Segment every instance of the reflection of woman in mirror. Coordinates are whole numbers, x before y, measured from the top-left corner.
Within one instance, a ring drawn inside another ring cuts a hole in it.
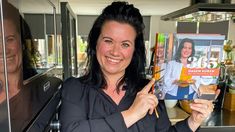
[[[4,20],[3,18],[4,29],[1,29],[4,31],[4,35],[0,36],[5,38],[5,43],[1,43],[0,50],[0,55],[1,59],[0,66],[0,80],[2,84],[2,89],[0,93],[0,107],[1,111],[7,110],[6,109],[6,104],[5,106],[6,100],[6,89],[4,68],[3,55],[3,45],[5,45],[6,63],[7,70],[8,86],[8,93],[10,100],[10,102],[14,101],[14,99],[13,99],[19,92],[22,87],[23,83],[22,68],[22,51],[20,41],[20,27],[18,21],[19,23],[19,15],[16,15],[17,10],[10,5],[3,1],[3,9],[4,11],[3,16]],[[7,121],[7,115],[0,113],[1,120],[0,124],[2,124]],[[17,113],[20,114],[24,114],[22,113]],[[13,118],[15,117],[11,115]]]
[[[16,95],[19,91],[22,85],[23,80],[22,75],[22,51],[20,42],[21,38],[20,33],[19,18],[20,17],[15,14],[15,10],[9,10],[8,7],[5,7],[4,14],[3,13],[4,18],[3,23],[4,24],[5,40],[6,62],[8,77],[9,96],[10,98]],[[3,84],[3,87],[5,86],[4,71],[4,66],[3,61],[1,61],[0,70],[0,75],[1,73],[0,79]],[[5,89],[3,88],[3,90],[1,94],[0,102],[2,102],[5,98]],[[1,45],[0,54],[2,59],[0,60],[3,60],[3,50]]]
[[[3,49],[2,45],[5,45],[6,62],[8,87],[9,102],[10,104],[11,123],[12,131],[22,131],[24,126],[31,116],[31,106],[30,91],[23,90],[23,67],[22,56],[24,60],[31,59],[27,56],[25,49],[24,49],[22,54],[22,48],[25,48],[24,41],[21,42],[21,38],[26,38],[21,36],[22,28],[20,22],[20,15],[17,9],[13,6],[5,1],[3,1],[3,15],[4,33],[5,43],[1,44],[0,49],[0,81],[2,84],[2,88],[0,94],[0,109],[6,109],[5,103],[6,97],[6,89],[3,58]],[[0,117],[4,119],[0,120],[6,123],[7,117],[2,117],[2,115],[0,112]],[[27,70],[30,67],[26,67]],[[28,65],[26,61],[25,64]],[[36,74],[36,72],[33,73]]]
[[[168,99],[193,99],[200,82],[199,79],[201,78],[198,76],[191,76],[186,74],[187,68],[188,70],[187,66],[191,64],[192,59],[188,59],[193,57],[195,53],[195,45],[193,40],[186,38],[182,40],[181,40],[175,56],[175,60],[173,60],[168,63],[166,73],[164,77],[164,91],[166,94],[165,98]]]

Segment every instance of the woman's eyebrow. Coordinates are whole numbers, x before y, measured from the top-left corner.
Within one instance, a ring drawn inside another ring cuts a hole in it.
[[[128,42],[132,44],[133,44],[133,42],[129,40],[125,40],[121,42]]]
[[[104,39],[110,39],[113,40],[111,39],[113,38],[109,37],[104,36],[104,37],[101,38]]]

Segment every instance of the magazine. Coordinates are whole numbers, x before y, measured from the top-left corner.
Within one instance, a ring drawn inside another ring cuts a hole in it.
[[[211,100],[215,99],[215,93],[218,84],[220,80],[219,76],[221,67],[220,63],[222,59],[223,55],[223,48],[225,37],[224,35],[214,34],[173,34],[156,33],[156,43],[153,50],[153,58],[151,64],[151,72],[153,78],[155,78],[156,82],[154,85],[154,92],[159,99],[191,100],[197,98],[201,98]]]

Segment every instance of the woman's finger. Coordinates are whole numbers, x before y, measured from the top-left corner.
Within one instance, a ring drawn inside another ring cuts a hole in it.
[[[149,113],[151,116],[153,114],[154,110],[154,108],[150,108]]]
[[[194,103],[192,103],[190,104],[190,108],[193,110],[198,112],[199,113],[203,114],[205,118],[207,116],[213,111],[214,107],[213,103],[211,101],[205,100],[206,101],[200,100],[196,101],[196,99]],[[203,103],[195,103],[195,102],[199,102],[199,101]]]
[[[155,79],[153,78],[140,92],[148,94],[146,93],[150,93],[149,92],[152,86],[155,82]]]

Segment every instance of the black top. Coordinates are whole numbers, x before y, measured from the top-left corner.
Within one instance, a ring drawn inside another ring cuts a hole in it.
[[[165,105],[163,100],[159,100],[159,103],[157,107],[157,110],[159,114],[159,118],[156,118],[155,114],[150,115],[148,114],[143,118],[137,122],[127,129],[123,118],[121,112],[128,109],[134,101],[136,94],[132,94],[128,89],[124,96],[118,105],[101,89],[94,85],[86,84],[81,83],[80,79],[72,78],[66,80],[63,87],[62,98],[62,103],[60,115],[61,127],[62,132],[162,132],[169,131],[173,132],[177,131],[182,132],[190,132],[191,130],[188,125],[187,120],[182,121],[172,126],[167,114]],[[143,86],[141,84],[139,86]]]

